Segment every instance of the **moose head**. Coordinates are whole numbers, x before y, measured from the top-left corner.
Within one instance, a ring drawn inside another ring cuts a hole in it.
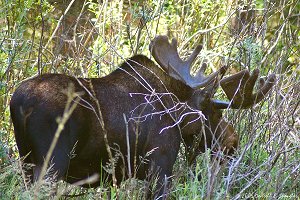
[[[262,100],[275,82],[275,76],[271,74],[265,82],[261,81],[258,91],[253,94],[253,89],[258,76],[258,69],[251,74],[245,70],[227,78],[221,79],[226,71],[227,67],[223,67],[217,71],[205,77],[204,72],[207,66],[203,64],[196,76],[190,76],[190,68],[201,49],[199,45],[186,61],[181,60],[177,51],[177,43],[174,38],[170,44],[167,36],[158,36],[150,43],[150,51],[160,67],[148,58],[139,54],[127,60],[117,69],[106,77],[90,79],[84,78],[77,78],[61,74],[46,74],[24,81],[16,90],[11,100],[10,106],[16,141],[20,155],[24,158],[24,162],[34,164],[33,168],[26,171],[30,178],[35,181],[39,178],[44,161],[58,127],[57,118],[63,116],[68,99],[65,91],[71,83],[76,94],[81,93],[78,97],[77,106],[64,125],[63,129],[51,154],[52,173],[56,175],[56,180],[62,179],[70,183],[77,183],[95,174],[101,174],[100,179],[93,183],[80,184],[84,187],[95,187],[105,180],[118,184],[126,178],[131,177],[148,180],[154,175],[158,175],[158,180],[156,196],[161,198],[167,193],[166,189],[180,146],[182,139],[187,148],[188,161],[192,163],[197,154],[209,148],[214,150],[219,149],[230,155],[238,145],[238,137],[233,128],[222,116],[222,109],[231,108],[248,108]],[[230,102],[214,100],[214,94],[220,84]],[[107,170],[106,165],[110,166],[112,170]]]
[[[175,79],[179,80],[189,86],[194,90],[193,94],[188,102],[193,107],[202,111],[207,119],[205,122],[206,139],[196,141],[192,139],[195,135],[204,134],[196,128],[200,125],[192,124],[190,128],[186,127],[186,124],[192,121],[191,116],[187,118],[186,123],[183,123],[187,130],[186,132],[183,127],[183,139],[190,149],[192,143],[197,142],[198,144],[198,148],[187,152],[189,154],[188,159],[190,163],[193,161],[199,150],[203,152],[207,146],[211,147],[211,145],[219,145],[218,149],[219,149],[230,155],[234,152],[238,145],[238,136],[231,125],[222,118],[222,109],[226,109],[230,108],[237,109],[245,109],[250,107],[261,101],[272,87],[275,82],[275,74],[271,74],[266,81],[262,78],[260,80],[260,84],[257,92],[253,93],[253,90],[259,74],[259,70],[255,69],[250,76],[249,70],[244,70],[237,73],[226,78],[220,79],[225,73],[228,67],[224,66],[217,71],[207,76],[204,73],[207,67],[205,62],[194,77],[190,73],[193,62],[203,47],[201,45],[197,46],[186,62],[180,59],[177,49],[177,40],[174,38],[170,44],[166,36],[158,36],[150,43],[150,50],[153,56],[166,73]],[[230,102],[215,100],[214,97],[216,91],[220,84]]]

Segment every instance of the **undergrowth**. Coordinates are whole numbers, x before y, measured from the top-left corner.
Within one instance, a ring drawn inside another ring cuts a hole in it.
[[[76,197],[82,199],[144,199],[145,181],[132,179],[124,181],[119,188],[111,187],[106,183],[96,189],[85,189],[62,182],[59,182],[57,187],[46,180],[42,183],[38,195],[34,195],[34,186],[28,184],[25,180],[13,135],[13,130],[9,110],[9,102],[12,94],[21,81],[41,73],[62,73],[84,77],[101,77],[108,74],[127,58],[135,54],[143,54],[150,56],[148,45],[155,36],[161,34],[177,38],[181,55],[184,59],[197,44],[203,44],[203,49],[195,64],[197,67],[204,59],[212,72],[224,65],[230,66],[229,74],[244,69],[259,69],[263,77],[276,72],[276,84],[263,102],[248,110],[225,110],[224,115],[234,126],[240,137],[240,145],[232,158],[222,163],[212,159],[208,151],[198,156],[196,164],[192,168],[187,166],[182,149],[173,170],[173,178],[170,197],[176,199],[296,199],[300,197],[300,30],[300,4],[299,0],[285,1],[218,1],[206,0],[200,1],[172,0],[144,1],[111,1],[105,0],[101,3],[89,1],[77,1],[68,9],[72,1],[63,1],[56,3],[49,1],[6,0],[0,2],[0,149],[0,199],[39,199]],[[66,19],[61,16],[65,13],[68,19],[74,19],[75,25],[70,27]],[[225,98],[221,90],[216,96],[221,99]],[[56,193],[52,195],[55,187]]]

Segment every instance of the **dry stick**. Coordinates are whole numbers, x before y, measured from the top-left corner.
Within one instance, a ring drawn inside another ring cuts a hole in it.
[[[138,139],[139,133],[138,135],[139,131],[139,124],[141,123],[137,122],[139,123],[136,123],[135,135],[136,135],[135,145],[134,156],[134,162],[133,166],[135,170],[134,177],[135,179],[136,177],[137,172],[136,174],[137,170],[138,172],[137,161],[137,155],[138,143]],[[145,105],[144,109],[146,107]]]
[[[38,73],[41,74],[42,72],[42,48],[43,50],[42,46],[44,33],[44,18],[42,12],[43,0],[41,0],[40,3],[40,16],[42,21],[40,22],[42,22],[42,26],[40,39],[38,53]]]
[[[113,187],[116,187],[117,185],[117,181],[115,173],[115,168],[113,159],[113,155],[109,145],[107,134],[107,129],[106,131],[105,126],[102,113],[101,111],[101,107],[100,106],[99,101],[96,96],[96,94],[92,83],[90,80],[89,84],[91,89],[91,91],[93,94],[91,96],[95,102],[98,110],[99,118],[99,122],[102,129],[103,130],[104,140],[107,152],[108,152],[109,160],[111,162],[112,166],[112,173]]]
[[[162,196],[159,197],[163,197],[161,198],[164,200],[167,198],[168,193],[166,193],[166,192],[168,188],[167,189],[168,182],[168,178],[165,174],[164,179],[163,192]]]
[[[22,180],[25,187],[26,191],[28,191],[28,185],[26,179],[26,175],[23,168],[22,163],[24,163],[20,160],[17,162],[19,166],[18,166],[21,170],[20,169],[21,172]],[[30,166],[25,166],[28,167]],[[26,156],[28,156],[27,154]]]
[[[88,184],[90,184],[94,183],[99,180],[99,175],[97,174],[92,174],[94,175],[90,176],[87,178],[83,180],[78,181],[74,183],[71,183],[76,186],[80,186]]]
[[[130,152],[131,154],[130,143],[129,134],[128,119],[127,121],[126,116],[124,112],[123,115],[126,128],[126,135],[127,151],[127,157],[128,173],[128,177],[130,181],[132,177],[131,163],[131,159]],[[130,189],[128,190],[129,194],[132,190],[132,187],[130,187]],[[133,193],[132,196],[133,198]],[[134,174],[136,174],[135,172]],[[132,184],[130,185],[132,186]],[[134,176],[135,178],[135,175]]]
[[[100,13],[99,17],[100,19],[100,15],[102,17],[101,21],[103,22],[102,25],[102,30],[100,34],[100,28],[101,28],[99,24],[99,36],[105,37],[105,26],[107,22],[107,18],[106,13],[105,11],[107,10],[108,2],[108,0],[104,0],[102,4],[102,5],[101,9],[99,13]]]
[[[76,0],[72,0],[69,4],[65,11],[58,21],[57,25],[51,36],[48,40],[46,44],[40,52],[39,50],[39,55],[41,55],[44,53],[45,49],[47,49],[48,46],[54,37],[59,28],[63,18],[68,12],[71,7],[75,1]],[[34,64],[35,65],[40,62],[40,60],[39,56],[38,57]]]
[[[62,21],[63,17],[67,14],[69,10],[75,1],[76,0],[72,0],[69,4],[62,16],[60,18],[56,27],[51,36],[47,42],[44,48],[45,50],[50,43],[54,36],[58,30]]]
[[[160,1],[159,5],[161,6],[159,7],[158,7],[157,11],[153,12],[152,18],[154,19],[156,15],[155,14],[155,13],[159,13],[157,14],[158,18],[157,21],[156,19],[157,23],[155,29],[155,33],[154,31],[155,35],[156,35],[158,31],[159,23],[160,21],[163,8],[163,3],[160,3],[165,1],[163,0],[161,1]],[[150,53],[150,57],[152,56]],[[150,35],[149,36],[150,38]]]
[[[88,35],[85,41],[84,42],[83,46],[79,54],[81,56],[85,48],[90,40],[90,39],[92,36],[93,32],[95,28],[95,26],[93,26]],[[96,25],[99,21],[100,23],[101,16],[102,15],[99,15],[95,23]],[[81,12],[83,12],[84,5],[83,7]],[[101,10],[103,10],[102,8]]]
[[[261,61],[261,65],[262,64],[266,61],[267,57],[271,54],[273,50],[276,46],[278,43],[283,31],[286,24],[286,20],[282,25],[277,37],[273,45],[269,48],[267,52]]]
[[[60,135],[64,128],[64,126],[71,115],[75,109],[78,103],[79,103],[79,99],[78,94],[74,93],[71,93],[70,89],[69,88],[68,94],[68,98],[64,111],[62,118],[60,118],[58,119],[59,123],[52,142],[47,153],[46,157],[39,176],[38,179],[34,192],[34,199],[37,199],[38,192],[40,188],[42,180],[43,179],[45,175],[47,170],[48,164],[50,162],[51,156],[58,141]],[[74,101],[74,102],[71,106],[72,101]]]
[[[72,39],[75,43],[75,48],[77,48],[78,44],[77,46],[76,36],[76,32],[80,19],[83,14],[86,4],[86,0],[85,0],[83,4],[80,12],[77,18],[76,17],[76,21],[74,27],[72,31],[73,31],[73,37]],[[85,33],[84,31],[83,34]]]
[[[83,14],[86,4],[86,0],[85,0],[81,8],[81,10],[79,14],[76,19],[76,21],[74,27],[72,31],[73,31],[73,36],[72,41],[73,39],[74,45],[76,50],[73,50],[73,54],[76,55],[75,60],[77,66],[79,66],[80,61],[82,57],[82,52],[84,51],[85,47],[85,46],[87,42],[86,41],[80,50],[79,46],[80,47],[77,43],[76,36],[76,32],[80,19]],[[81,72],[83,75],[86,74],[84,71],[83,67],[81,67]],[[89,34],[92,34],[90,33],[94,30],[91,30]],[[82,42],[80,41],[79,41],[79,44]],[[85,34],[85,32],[81,33],[84,34]],[[86,63],[88,64],[91,62]]]
[[[84,43],[81,50],[80,49],[79,55],[81,56],[85,48],[90,40],[90,38],[91,38],[96,27],[93,25],[93,26],[84,42]],[[104,6],[106,6],[107,0],[106,3],[103,3],[101,9],[99,7],[99,11],[101,14],[104,9]],[[96,23],[100,22],[101,17],[102,15],[100,14],[97,19],[95,23],[94,24],[98,24]],[[83,7],[82,10],[81,12],[83,12]],[[104,15],[103,19],[105,17]]]
[[[288,20],[292,14],[292,12],[295,8],[296,5],[292,7],[289,11],[288,15],[284,20],[283,24],[282,24],[276,39],[274,43],[268,50],[261,62],[262,65],[266,60],[267,58],[272,52],[278,43],[280,38],[281,38],[281,36],[283,32],[284,28],[288,21]]]
[[[210,180],[211,174],[209,163],[210,161],[210,157],[205,154],[206,163],[207,171],[208,182],[206,186],[207,187],[207,191],[209,191]],[[202,127],[201,125],[201,130],[202,128],[201,132],[204,137],[204,141],[205,149],[208,149],[207,142],[206,132],[205,127],[205,121],[204,123],[203,119],[200,119],[202,124],[204,125]],[[206,197],[204,198],[209,199],[209,195],[210,194],[206,193]]]
[[[259,179],[264,175],[269,172],[265,171],[259,171],[259,172],[254,178],[250,180],[248,184],[236,195],[232,198],[232,199],[236,200],[241,199],[242,195],[243,192],[247,190],[247,188],[248,188]]]
[[[219,28],[224,26],[230,19],[231,17],[235,12],[235,11],[231,13],[223,22],[216,26],[206,29],[203,30],[201,29],[196,32],[190,37],[186,40],[185,41],[181,46],[183,47],[179,48],[179,50],[180,52],[185,45],[186,47],[186,44],[190,42],[193,38],[199,34],[201,34],[206,33]]]
[[[127,148],[127,152],[128,156],[127,154],[128,169],[128,175],[130,179],[132,176],[130,161],[130,146],[129,137],[128,122],[126,118],[126,116],[123,112],[123,116],[126,127],[126,136]]]
[[[65,187],[65,190],[62,191],[57,193],[53,199],[54,200],[58,200],[63,198],[61,197],[70,197],[68,198],[80,196],[87,194],[87,191],[83,192],[78,193],[80,194],[69,195],[69,193],[71,193],[74,188],[70,187]],[[75,186],[89,185],[94,183],[98,181],[99,179],[99,175],[95,173],[95,174],[92,175],[83,180],[80,180],[74,183],[71,184]]]
[[[135,132],[136,136],[135,145],[134,160],[134,168],[136,171],[137,172],[138,171],[137,162],[137,156],[138,144],[139,130],[140,120],[138,120],[138,122],[136,124],[136,128]],[[145,104],[145,105],[142,109],[142,110],[139,115],[140,118],[143,112],[144,113],[145,110],[147,106],[147,104]],[[155,94],[155,92],[153,89],[151,96],[154,92]],[[136,173],[134,174],[134,178],[136,178]]]

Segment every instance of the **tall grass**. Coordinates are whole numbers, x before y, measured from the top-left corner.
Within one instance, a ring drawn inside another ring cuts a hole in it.
[[[232,73],[245,68],[250,69],[259,68],[263,77],[272,72],[276,73],[277,80],[275,86],[262,103],[247,110],[225,110],[224,115],[234,126],[240,137],[240,144],[233,158],[221,163],[211,158],[209,150],[198,157],[196,165],[192,168],[188,166],[181,151],[175,164],[171,195],[176,199],[297,199],[300,195],[300,50],[300,4],[299,0],[285,1],[228,1],[211,0],[195,1],[130,1],[111,1],[105,0],[100,4],[88,1],[84,4],[76,3],[67,9],[72,1],[68,1],[65,6],[52,5],[44,1],[7,0],[0,2],[0,134],[0,199],[34,199],[34,186],[29,186],[24,177],[13,134],[9,111],[9,101],[13,92],[21,81],[40,73],[57,72],[86,77],[99,77],[107,75],[125,59],[134,54],[141,53],[149,56],[148,45],[155,35],[162,34],[178,38],[180,52],[183,59],[200,42],[204,48],[196,62],[195,68],[205,59],[209,63],[210,70],[214,71],[223,65],[229,65]],[[104,187],[106,183],[96,189],[84,189],[61,182],[57,185],[57,197],[78,196],[83,199],[116,199],[145,199],[144,192],[147,182],[131,179],[122,183],[120,187]],[[54,186],[45,180],[40,188],[37,199],[49,198]],[[63,14],[85,19],[75,21],[76,26],[69,27],[71,33],[64,32],[68,24],[64,21]],[[218,91],[217,98],[224,98],[222,91]]]

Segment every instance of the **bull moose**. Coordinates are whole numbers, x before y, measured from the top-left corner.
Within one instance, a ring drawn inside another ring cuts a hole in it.
[[[257,92],[253,93],[253,89],[259,72],[256,68],[251,75],[247,69],[226,78],[222,78],[227,68],[223,67],[208,76],[203,75],[207,66],[204,63],[195,76],[190,75],[190,70],[195,59],[201,50],[202,46],[198,45],[186,61],[181,60],[178,54],[176,38],[169,42],[168,36],[158,36],[150,43],[150,51],[159,66],[147,57],[142,55],[136,55],[127,60],[118,68],[110,74],[101,78],[77,78],[61,74],[44,74],[25,81],[18,87],[12,97],[10,105],[11,115],[14,127],[16,141],[20,156],[24,158],[24,162],[34,164],[33,168],[26,171],[32,181],[38,179],[46,156],[58,127],[57,118],[63,116],[68,99],[65,91],[71,84],[78,95],[77,106],[65,124],[51,155],[52,169],[50,173],[55,173],[56,180],[64,180],[70,183],[76,183],[96,173],[102,173],[99,179],[95,182],[81,185],[85,187],[96,187],[103,179],[110,180],[117,184],[130,176],[129,169],[135,172],[135,177],[144,180],[149,178],[152,173],[157,175],[158,179],[156,197],[163,197],[166,193],[167,178],[172,175],[172,170],[182,141],[186,147],[189,162],[193,162],[196,155],[208,148],[215,150],[221,150],[230,155],[238,145],[238,137],[233,128],[222,116],[222,109],[230,108],[239,109],[248,108],[262,100],[275,83],[275,74],[269,75],[266,81],[261,81]],[[213,99],[215,92],[220,84],[230,102],[222,101]],[[112,162],[112,172],[107,171],[100,168]]]

